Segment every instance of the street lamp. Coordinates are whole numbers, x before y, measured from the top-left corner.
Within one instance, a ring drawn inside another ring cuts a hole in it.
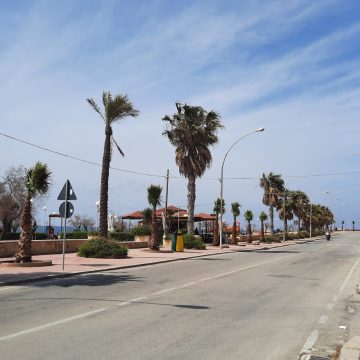
[[[96,226],[98,232],[99,230],[99,218],[100,202],[98,201],[96,203],[97,211]]]
[[[43,206],[44,216],[43,231],[45,234],[46,232],[46,213],[47,207],[45,206]]]
[[[262,132],[266,129],[262,127],[255,130],[241,137],[233,143],[233,144],[228,150],[225,155],[222,164],[221,171],[220,186],[221,184],[220,193],[220,249],[222,246],[222,217],[223,197],[223,174],[224,164],[228,154],[232,149],[239,141],[252,134],[259,132]]]

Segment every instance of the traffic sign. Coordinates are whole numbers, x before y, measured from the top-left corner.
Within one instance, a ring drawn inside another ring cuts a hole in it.
[[[60,200],[77,200],[77,198],[76,196],[69,180],[67,180],[57,199]]]
[[[61,204],[59,208],[59,212],[62,218],[69,218],[73,215],[74,211],[74,207],[71,202],[67,201]],[[65,210],[66,207],[66,212]]]

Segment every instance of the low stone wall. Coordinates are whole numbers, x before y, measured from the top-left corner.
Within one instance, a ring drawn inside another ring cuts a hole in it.
[[[36,255],[55,254],[62,253],[63,241],[59,239],[60,240],[32,240],[32,255]],[[0,258],[11,257],[15,255],[17,248],[18,241],[8,241],[0,241]],[[86,239],[66,239],[65,248],[65,253],[70,253],[77,252],[80,245],[89,240]],[[131,242],[121,242],[121,244],[129,249],[138,248],[144,248],[148,247],[148,242],[137,242],[133,241]]]

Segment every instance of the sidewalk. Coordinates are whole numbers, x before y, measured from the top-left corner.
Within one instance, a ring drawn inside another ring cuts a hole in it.
[[[127,258],[123,259],[99,259],[78,257],[76,253],[69,253],[65,254],[65,262],[64,271],[62,271],[62,254],[39,255],[33,256],[33,260],[52,260],[52,266],[34,267],[12,267],[0,266],[0,286],[11,285],[25,283],[49,278],[66,277],[87,273],[142,266],[191,258],[236,252],[244,252],[258,250],[265,250],[313,241],[321,238],[287,241],[284,243],[278,243],[240,246],[232,245],[227,248],[219,249],[219,247],[208,245],[206,250],[192,250],[186,249],[182,252],[173,253],[168,250],[162,249],[159,251],[151,251],[147,249],[129,249]],[[13,258],[2,258],[0,261],[13,260]]]

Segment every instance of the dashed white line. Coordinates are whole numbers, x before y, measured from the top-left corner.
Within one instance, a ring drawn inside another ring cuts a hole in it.
[[[311,349],[318,339],[319,337],[319,330],[315,329],[316,330],[313,330],[308,338],[305,343],[302,349],[301,354],[306,354],[310,352],[311,350]]]
[[[172,288],[165,289],[157,292],[151,293],[154,295],[158,295],[169,292],[179,289],[176,287],[174,287]]]
[[[319,320],[318,323],[321,324],[326,324],[328,320],[328,316],[326,315],[321,315]]]
[[[107,309],[104,308],[100,308],[102,309],[99,309],[88,312],[71,317],[62,319],[54,322],[49,323],[35,327],[25,330],[11,334],[1,337],[0,336],[0,341],[3,341],[11,339],[19,336],[28,334],[42,330],[55,326],[68,322],[83,318],[103,312]]]
[[[131,304],[131,302],[129,301],[126,301],[116,304],[118,306],[125,306]]]
[[[326,306],[326,310],[329,311],[331,311],[334,307],[335,304],[333,303],[328,303]]]
[[[190,282],[182,285],[179,287],[183,287],[182,288],[198,284],[198,282],[196,281],[192,281],[194,282]]]
[[[130,303],[131,301],[131,303],[147,299],[147,297],[143,296],[145,297],[140,297],[133,299],[129,300]]]

